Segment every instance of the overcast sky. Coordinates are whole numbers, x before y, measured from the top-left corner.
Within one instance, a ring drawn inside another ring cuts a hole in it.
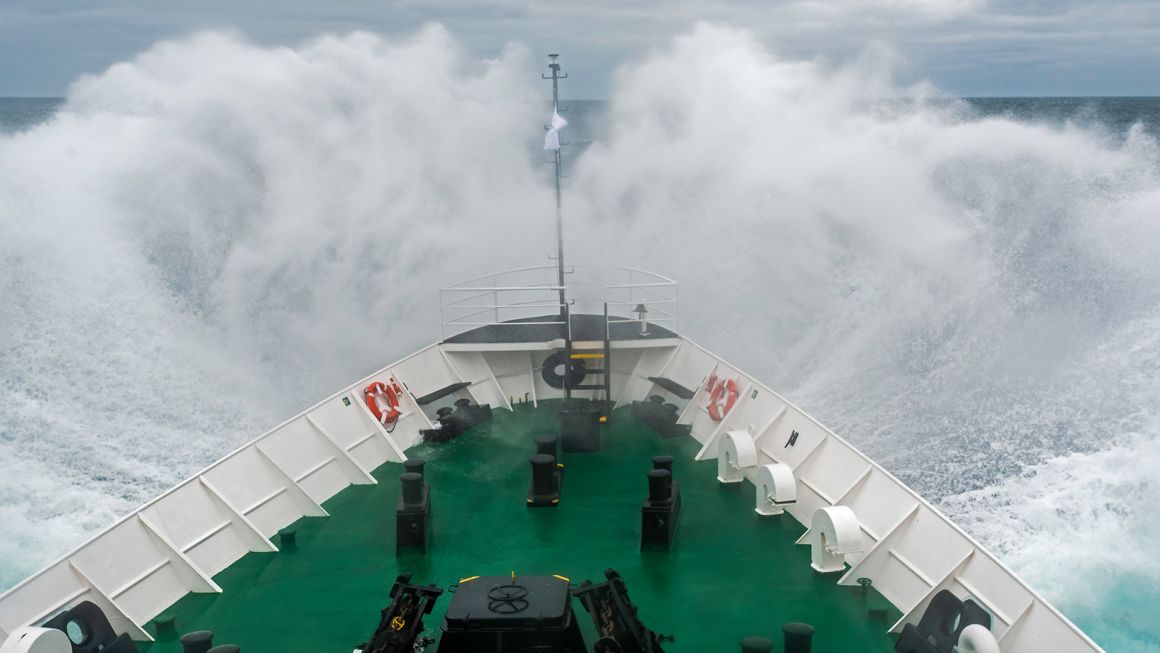
[[[572,2],[507,0],[360,0],[341,2],[315,0],[0,0],[0,96],[60,96],[76,76],[100,71],[143,50],[155,42],[205,29],[233,29],[262,44],[295,44],[321,33],[369,30],[388,35],[410,32],[426,22],[442,22],[475,54],[491,57],[511,41],[525,44],[535,52],[559,51],[564,55],[573,97],[606,98],[612,73],[620,63],[637,59],[703,20],[751,29],[775,52],[784,57],[846,59],[874,42],[889,45],[903,59],[902,82],[926,79],[947,92],[964,95],[1160,95],[1160,11],[1155,0],[673,0],[650,2],[582,0]]]

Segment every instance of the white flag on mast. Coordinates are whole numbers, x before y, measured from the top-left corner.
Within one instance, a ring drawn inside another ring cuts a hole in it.
[[[544,150],[560,150],[559,130],[568,124],[566,120],[560,116],[556,110],[554,110],[550,125],[545,137]]]

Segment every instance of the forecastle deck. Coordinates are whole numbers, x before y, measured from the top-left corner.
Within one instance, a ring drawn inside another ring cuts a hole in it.
[[[519,573],[559,573],[582,581],[619,564],[654,631],[681,633],[663,620],[689,602],[708,618],[728,603],[729,614],[761,614],[740,633],[719,635],[708,620],[699,628],[721,643],[741,634],[771,633],[783,616],[738,603],[710,582],[723,576],[707,561],[712,555],[727,561],[759,594],[740,594],[767,606],[787,592],[762,564],[776,564],[809,576],[811,592],[857,593],[863,577],[903,615],[891,624],[863,620],[867,632],[898,631],[921,616],[934,597],[944,591],[972,600],[993,616],[991,629],[1005,653],[1101,650],[1078,629],[953,523],[873,461],[756,379],[682,336],[612,340],[608,392],[620,409],[654,394],[679,407],[679,422],[692,433],[679,444],[638,436],[613,437],[633,422],[617,412],[605,452],[568,461],[564,504],[554,516],[526,516],[518,500],[526,490],[526,469],[486,484],[441,479],[457,472],[430,453],[436,529],[433,554],[413,569],[416,581],[444,584],[455,574],[504,573],[505,569],[458,569],[498,559]],[[535,405],[562,395],[542,378],[544,363],[564,345],[558,341],[459,342],[433,344],[353,384],[266,433],[152,501],[0,597],[0,638],[20,626],[40,623],[81,600],[98,604],[118,631],[148,642],[152,620],[179,600],[227,605],[231,593],[248,594],[267,581],[275,584],[263,601],[280,602],[277,582],[254,569],[262,565],[308,575],[308,583],[328,584],[328,575],[293,566],[296,558],[324,548],[330,536],[340,540],[346,501],[363,501],[379,506],[379,529],[389,528],[391,514],[380,514],[397,486],[395,463],[424,450],[417,440],[441,404],[466,399],[494,407],[497,429]],[[675,561],[700,550],[704,555],[662,574],[647,555],[634,564],[611,551],[570,568],[566,549],[553,549],[553,537],[568,537],[598,548],[615,543],[623,553],[635,545],[634,527],[592,507],[598,537],[581,538],[570,526],[593,520],[560,518],[585,506],[577,497],[607,507],[614,499],[636,511],[644,495],[647,458],[658,449],[677,447],[677,477],[688,484]],[[518,513],[516,533],[543,535],[548,541],[503,538],[505,523],[493,522],[494,538],[466,537],[459,562],[447,560],[456,538],[437,529],[452,527],[444,506],[457,486],[474,488],[471,499]],[[355,547],[368,555],[340,562],[368,575],[363,600],[371,615],[355,610],[335,618],[356,640],[333,642],[342,647],[366,638],[394,570],[388,530]],[[855,541],[838,565],[845,573],[815,574],[805,560],[810,549],[787,542],[832,505],[849,509],[855,521]],[[769,463],[789,468],[797,500],[775,521],[753,514],[753,482]],[[472,453],[458,469],[486,475],[493,465],[527,466],[527,445],[505,445],[507,434],[495,432],[465,441],[494,445]],[[751,441],[752,459],[733,471],[742,490],[694,490],[698,473],[711,482],[725,440]],[[403,386],[397,427],[388,433],[362,402],[363,387],[394,380]],[[729,380],[738,389],[735,405],[718,421],[708,412],[707,378]],[[695,515],[705,501],[734,501],[734,509],[722,510],[698,547]],[[281,554],[271,537],[288,524],[329,512],[300,525],[300,552]],[[649,588],[648,572],[679,590],[662,596]],[[505,543],[524,546],[525,566],[502,552]],[[616,450],[620,442],[650,443],[645,451]],[[551,519],[567,523],[559,530],[536,525]],[[501,490],[505,481],[516,488],[515,503]],[[761,534],[777,528],[788,529],[781,538]],[[620,467],[619,454],[635,460]],[[627,476],[602,472],[622,468]],[[356,529],[350,537],[370,536]]]
[[[323,504],[330,517],[301,519],[294,525],[298,547],[293,551],[249,554],[215,577],[222,594],[189,594],[168,611],[176,618],[178,632],[213,629],[216,642],[238,643],[244,651],[344,651],[369,638],[388,599],[386,593],[398,572],[413,572],[414,582],[449,587],[462,578],[478,575],[563,575],[577,584],[584,579],[602,580],[605,568],[616,568],[624,577],[646,625],[676,638],[665,646],[667,651],[735,651],[737,639],[749,635],[778,636],[783,622],[803,621],[816,626],[815,651],[891,651],[885,600],[872,591],[840,586],[811,570],[809,548],[793,544],[804,530],[789,514],[753,520],[751,487],[718,485],[715,464],[691,461],[699,445],[692,438],[663,439],[620,409],[602,432],[604,450],[595,454],[564,454],[565,474],[561,503],[554,509],[525,508],[534,435],[557,428],[556,401],[497,412],[494,419],[448,443],[419,445],[408,452],[427,460],[426,475],[432,494],[433,531],[431,552],[395,555],[394,514],[402,465],[388,462],[374,472],[378,485],[350,487]],[[675,548],[669,552],[640,552],[640,506],[647,492],[646,476],[652,455],[671,453],[685,499]],[[452,595],[444,594],[425,621],[428,635],[435,637]],[[177,641],[156,641],[147,650],[157,653],[181,651]],[[575,605],[587,642],[596,641],[587,614]],[[883,610],[880,622],[867,618],[870,606]]]

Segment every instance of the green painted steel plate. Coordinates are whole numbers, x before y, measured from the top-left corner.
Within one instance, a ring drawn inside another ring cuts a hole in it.
[[[188,594],[165,612],[176,617],[177,633],[206,629],[215,631],[215,644],[235,643],[246,653],[346,653],[373,633],[395,576],[403,572],[414,573],[413,582],[449,588],[461,578],[478,575],[563,575],[577,583],[588,578],[598,583],[610,566],[622,573],[643,622],[656,632],[675,636],[664,648],[670,653],[738,650],[739,639],[755,634],[781,641],[781,624],[798,621],[815,625],[814,653],[891,651],[894,639],[885,632],[900,614],[872,589],[836,586],[838,574],[819,575],[811,569],[809,547],[793,544],[805,529],[788,515],[761,518],[753,512],[754,490],[748,482],[724,487],[716,481],[716,461],[692,462],[699,445],[692,438],[663,439],[620,409],[602,429],[603,451],[595,454],[564,454],[565,474],[560,506],[551,510],[526,508],[534,436],[557,429],[557,402],[542,402],[538,409],[519,405],[514,412],[496,410],[494,420],[448,443],[419,445],[408,454],[427,459],[426,476],[432,492],[433,536],[429,555],[395,555],[394,516],[402,465],[388,462],[374,472],[378,485],[349,487],[323,504],[330,517],[301,519],[295,524],[297,548],[291,552],[249,554],[215,577],[222,594]],[[674,477],[682,483],[683,506],[675,549],[667,553],[639,552],[640,513],[653,454],[675,455]],[[451,596],[445,593],[425,621],[427,634],[435,638]],[[172,638],[141,647],[150,653],[179,653],[180,644]],[[595,641],[589,617],[576,600],[573,605],[589,644]],[[885,618],[870,619],[869,611],[885,612]]]

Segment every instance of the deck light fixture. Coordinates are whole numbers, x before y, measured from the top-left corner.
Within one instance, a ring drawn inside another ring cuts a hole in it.
[[[640,302],[632,311],[637,314],[638,320],[640,324],[640,335],[645,336],[649,335],[648,329],[648,325],[646,316],[648,312],[644,304]]]

